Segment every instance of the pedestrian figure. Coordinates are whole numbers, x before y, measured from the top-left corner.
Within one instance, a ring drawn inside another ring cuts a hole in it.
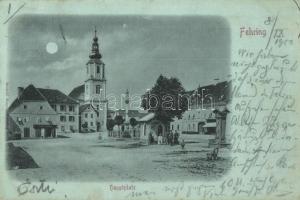
[[[174,133],[170,132],[170,145],[173,146],[173,141],[174,143],[173,138],[174,140],[173,135],[173,134]]]
[[[160,135],[158,135],[158,144],[162,144],[162,136]]]
[[[179,139],[179,135],[177,131],[175,131],[174,138],[174,144],[177,144],[175,145],[179,144],[178,137]]]
[[[152,144],[152,140],[153,140],[151,131],[148,136],[148,145]]]
[[[185,146],[185,144],[184,139],[182,139],[180,144],[182,149],[183,150]]]

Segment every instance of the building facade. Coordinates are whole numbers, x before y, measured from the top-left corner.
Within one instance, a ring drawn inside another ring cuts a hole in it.
[[[79,110],[80,118],[79,116],[80,122],[80,132],[94,132],[99,131],[100,125],[98,124],[100,120],[99,119],[99,112],[90,104],[85,104],[80,106]]]
[[[7,111],[7,120],[13,120],[15,125],[17,125],[19,130],[19,138],[32,138],[36,137],[39,138],[56,137],[58,133],[69,132],[73,129],[74,131],[78,130],[78,119],[76,122],[76,118],[78,118],[78,103],[58,90],[49,89],[37,88],[31,84],[25,88],[19,87],[18,90],[18,96],[9,107]],[[65,110],[63,114],[55,108],[59,107],[62,105],[67,108],[72,108],[71,111]],[[11,130],[7,130],[8,135],[16,134],[16,131]],[[65,120],[60,121],[61,116],[65,116]],[[69,118],[72,121],[68,121]],[[61,127],[67,127],[62,129]]]
[[[184,112],[181,119],[175,118],[173,120],[170,124],[170,129],[173,133],[177,132],[184,135],[191,134],[206,135],[210,135],[217,136],[217,138],[222,138],[223,142],[225,137],[226,121],[226,117],[231,98],[231,82],[224,81],[226,82],[221,82],[214,85],[209,85],[200,87],[193,91],[190,91],[185,94],[189,101],[189,109]]]

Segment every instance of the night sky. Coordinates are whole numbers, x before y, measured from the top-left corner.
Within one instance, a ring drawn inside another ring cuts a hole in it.
[[[230,51],[230,29],[223,18],[209,16],[173,16],[101,16],[23,15],[11,19],[9,30],[9,86],[9,103],[17,96],[17,86],[25,87],[31,83],[38,87],[46,87],[58,89],[67,94],[75,87],[83,83],[85,78],[85,65],[88,60],[95,26],[97,27],[101,53],[103,57],[103,61],[106,65],[107,89],[107,94],[119,95],[129,89],[131,94],[143,94],[147,88],[151,88],[159,75],[174,76],[179,78],[186,90],[194,89],[198,86],[214,83],[216,78],[226,80],[229,73]],[[57,53],[51,54],[46,51],[46,45],[50,42],[57,43],[58,49]],[[61,28],[66,40],[62,37]]]

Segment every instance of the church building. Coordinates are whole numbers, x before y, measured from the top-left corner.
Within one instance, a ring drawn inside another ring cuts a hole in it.
[[[93,39],[91,51],[88,62],[86,63],[85,70],[85,80],[83,84],[75,88],[70,92],[69,96],[76,100],[80,103],[79,112],[79,120],[80,122],[79,127],[81,132],[84,130],[88,132],[99,131],[106,131],[107,110],[106,87],[105,65],[102,60],[102,56],[99,50],[99,46],[98,41],[97,32],[95,29],[95,34]]]

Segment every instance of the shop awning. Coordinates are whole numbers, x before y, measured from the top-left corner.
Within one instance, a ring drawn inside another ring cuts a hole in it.
[[[216,126],[216,122],[209,122],[211,123],[207,123],[202,127],[207,128],[215,128]]]
[[[34,123],[33,128],[55,128],[58,126],[54,124],[53,125],[52,121],[47,121],[46,123],[42,124],[35,124]]]

